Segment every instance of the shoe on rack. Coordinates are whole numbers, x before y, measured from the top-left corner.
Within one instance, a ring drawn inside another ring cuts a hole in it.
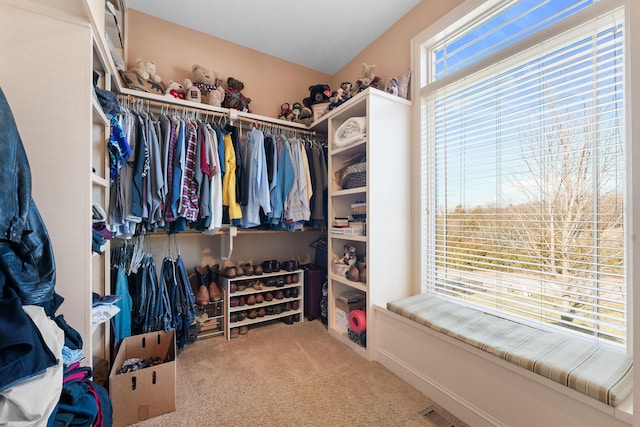
[[[236,277],[245,275],[245,273],[244,269],[242,265],[239,265],[235,267],[236,271]]]
[[[242,296],[238,298],[238,306],[242,306],[246,305],[246,302],[245,297]]]
[[[247,312],[245,311],[240,311],[242,312],[238,312],[237,315],[238,321],[242,321],[246,319],[247,317]]]
[[[214,281],[209,284],[208,288],[209,296],[210,301],[220,301],[222,298],[222,294],[219,288],[216,283]]]
[[[272,260],[270,261],[271,265],[271,272],[276,272],[280,271],[281,267],[280,263],[276,260]]]
[[[253,267],[255,276],[256,275],[262,275],[263,273],[263,267],[260,265],[254,265]]]
[[[294,315],[291,315],[284,317],[283,320],[284,323],[290,325],[294,323],[293,316]]]
[[[249,263],[246,263],[241,265],[242,269],[243,267],[244,275],[247,276],[252,276],[254,273],[254,267]]]
[[[195,296],[195,301],[197,305],[203,306],[209,303],[210,300],[209,291],[206,285],[202,284],[199,287],[197,292]]]
[[[257,318],[258,314],[257,310],[255,309],[253,309],[248,312],[247,316],[249,319],[253,319]]]
[[[258,280],[252,284],[252,287],[257,290],[263,290],[265,286],[262,282]]]
[[[231,328],[230,331],[230,337],[231,339],[238,338],[239,336],[239,328]]]
[[[240,298],[236,297],[233,297],[229,299],[229,303],[230,307],[237,307],[239,306]]]
[[[219,274],[223,276],[224,277],[232,279],[236,277],[238,275],[237,272],[237,268],[234,266],[229,266],[221,269]]]
[[[264,300],[268,302],[273,300],[273,294],[271,292],[267,292],[264,296]]]
[[[299,309],[299,300],[294,300],[293,302],[292,300],[291,307],[293,311],[294,309],[294,311]]]
[[[293,314],[293,318],[294,322],[299,322],[301,318],[300,314],[299,313],[294,315]]]
[[[300,274],[296,273],[292,275],[292,283],[298,283],[299,281],[299,275]]]
[[[244,335],[248,333],[249,329],[250,328],[246,325],[242,325],[244,326],[240,326],[239,330],[239,334],[242,335]]]
[[[229,284],[229,293],[235,293],[237,291],[237,287],[235,283],[233,282]]]
[[[260,304],[264,302],[264,298],[262,294],[257,294],[255,297],[255,302],[256,304]]]
[[[284,278],[284,284],[290,284],[292,283],[292,279],[291,275],[285,275]]]
[[[267,260],[269,261],[265,261],[260,265],[264,273],[270,273],[272,272],[271,265],[271,261]]]
[[[247,305],[254,305],[256,303],[256,299],[255,295],[251,294],[252,295],[247,296],[246,301]]]
[[[209,275],[208,281],[209,279],[210,283],[212,281],[217,283],[218,282],[218,278],[220,267],[219,269],[219,264],[215,264],[212,266],[206,265],[205,268],[206,268]]]
[[[257,313],[257,317],[264,317],[266,314],[266,309],[263,307],[262,307],[258,309]]]
[[[277,299],[282,299],[284,298],[284,294],[282,290],[281,290],[274,292],[274,298]]]
[[[238,291],[242,291],[246,290],[247,286],[248,285],[244,282],[238,282],[236,285],[237,292]]]
[[[230,323],[233,323],[238,321],[238,317],[236,313],[230,313],[229,318]]]

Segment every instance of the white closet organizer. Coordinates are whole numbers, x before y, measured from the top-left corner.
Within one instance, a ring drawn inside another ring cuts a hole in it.
[[[374,305],[384,306],[387,301],[409,295],[411,287],[410,245],[411,241],[410,218],[411,214],[410,156],[409,136],[410,102],[370,87],[326,115],[314,127],[327,129],[329,142],[329,195],[328,218],[330,226],[334,217],[347,217],[352,214],[352,206],[358,202],[366,203],[366,235],[328,233],[328,331],[368,360],[374,359],[375,343],[372,317]],[[348,313],[337,313],[336,298],[357,292],[364,296],[364,309],[366,313],[366,345],[362,345],[353,334],[349,334]],[[336,180],[335,173],[346,159],[363,154],[366,158],[366,184],[355,188],[341,189]],[[334,258],[343,256],[346,244],[355,246],[359,261],[366,263],[367,273],[366,282],[350,280],[344,274],[333,269]],[[336,130],[349,119],[363,117],[366,130],[366,138],[340,147],[336,146]]]
[[[91,206],[95,203],[108,212],[110,179],[108,144],[110,133],[110,122],[96,98],[91,93],[91,149],[90,186]],[[119,77],[106,41],[106,32],[108,28],[105,24],[106,17],[104,0],[87,0],[85,4],[86,10],[91,23],[92,33],[92,50],[91,73],[95,72],[99,75],[97,85],[100,89],[117,91],[119,87]],[[92,292],[102,295],[111,294],[110,275],[110,240],[106,240],[99,254],[90,249],[91,257],[89,265],[90,288],[89,293],[89,307],[91,307],[91,296]],[[86,353],[94,357],[110,360],[110,321],[97,324],[91,324],[91,333],[89,347]],[[112,3],[114,10],[120,18],[118,31],[124,36],[124,22],[126,14],[126,6],[123,1],[117,1]],[[125,54],[123,49],[120,54]]]
[[[104,203],[108,198],[106,141],[108,122],[92,93],[92,76],[94,67],[101,73],[100,86],[109,87],[115,69],[103,38],[105,0],[59,0],[53,6],[50,0],[7,0],[0,5],[0,39],[12,41],[0,47],[0,82],[12,108],[31,167],[34,198],[49,233],[53,247],[56,265],[56,292],[65,299],[58,311],[83,339],[84,365],[92,365],[92,356],[108,358],[109,331],[107,326],[92,327],[92,290],[103,294],[109,283],[109,268],[108,245],[104,249],[106,256],[93,256],[92,251],[92,200]]]

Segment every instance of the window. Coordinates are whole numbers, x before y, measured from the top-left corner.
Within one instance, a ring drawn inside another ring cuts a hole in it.
[[[420,101],[422,164],[422,292],[436,292],[489,312],[619,345],[627,344],[627,294],[625,236],[626,225],[625,96],[624,1],[612,0],[588,1],[569,0],[483,1],[466,22],[460,21],[420,43],[422,58]]]

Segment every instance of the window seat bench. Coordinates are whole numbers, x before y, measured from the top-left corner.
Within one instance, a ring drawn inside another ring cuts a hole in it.
[[[437,331],[564,385],[613,407],[622,401],[631,394],[633,384],[632,359],[622,351],[563,334],[542,330],[489,314],[476,309],[465,307],[444,297],[433,294],[420,294],[387,303],[387,309]]]

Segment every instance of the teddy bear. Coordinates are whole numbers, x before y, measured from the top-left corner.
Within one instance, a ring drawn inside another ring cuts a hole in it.
[[[156,66],[154,62],[146,60],[140,59],[136,59],[136,65],[130,69],[142,78],[146,80],[151,80],[157,83],[161,83],[162,81],[161,77],[156,73]]]
[[[193,85],[199,89],[201,93],[201,102],[210,105],[217,106],[221,106],[224,93],[224,89],[220,87],[220,81],[217,74],[214,70],[195,64],[192,68]]]
[[[235,109],[246,112],[252,112],[249,108],[249,104],[251,101],[251,99],[246,97],[242,92],[244,88],[244,83],[232,77],[227,77],[227,87],[225,90],[225,95],[223,103],[223,107]]]
[[[332,93],[329,85],[323,84],[318,84],[309,86],[310,96],[303,99],[303,103],[306,107],[311,108],[315,104],[329,102],[329,99]]]
[[[378,88],[380,81],[380,77],[375,75],[376,65],[369,65],[363,62],[362,72],[361,77],[356,80],[356,93],[363,91],[369,87]]]
[[[170,80],[167,86],[165,93],[167,96],[171,96],[178,99],[184,99],[186,98],[186,94],[184,86],[179,83],[172,80]]]
[[[201,102],[201,91],[197,85],[196,87],[190,79],[185,79],[183,88],[185,95],[184,99],[195,102]]]
[[[305,106],[295,110],[294,118],[292,120],[293,122],[305,124],[306,126],[310,126],[313,121],[313,113],[311,109]]]
[[[137,59],[135,66],[131,67],[129,70],[120,72],[124,83],[131,89],[162,95],[165,94],[165,88],[161,78],[156,71],[156,65],[151,61],[141,59]]]

